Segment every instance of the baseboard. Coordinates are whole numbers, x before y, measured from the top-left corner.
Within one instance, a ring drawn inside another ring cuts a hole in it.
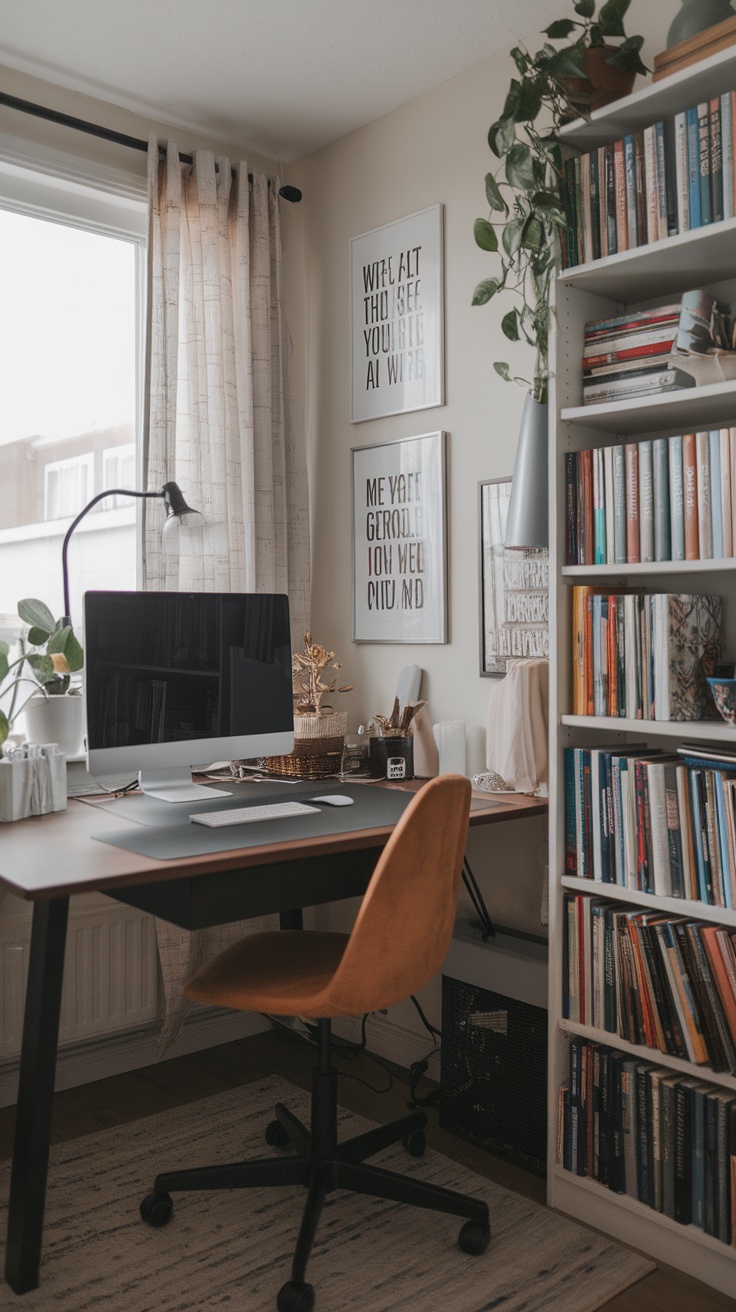
[[[102,1037],[71,1045],[59,1051],[55,1088],[59,1091],[154,1064],[157,1060],[159,1025],[153,1025],[141,1029]],[[270,1022],[260,1014],[207,1008],[188,1017],[180,1035],[164,1054],[168,1059],[267,1031],[271,1028]],[[8,1062],[0,1071],[0,1108],[16,1102],[19,1062]]]
[[[426,1078],[439,1082],[440,1074],[440,1055],[438,1050],[430,1055],[431,1039],[426,1031],[419,1032],[397,1024],[380,1013],[372,1013],[368,1018],[366,1030],[367,1051],[408,1070],[413,1063],[425,1059],[429,1062]],[[333,1034],[359,1044],[361,1042],[361,1018],[357,1017],[335,1019],[332,1023]]]

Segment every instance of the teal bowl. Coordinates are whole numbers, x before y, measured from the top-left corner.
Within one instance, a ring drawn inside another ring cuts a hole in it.
[[[715,704],[723,720],[732,725],[736,725],[736,679],[716,677],[708,677],[708,681]]]

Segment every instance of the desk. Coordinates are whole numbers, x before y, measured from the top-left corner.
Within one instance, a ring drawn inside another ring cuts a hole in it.
[[[93,803],[72,799],[67,811],[3,826],[0,883],[34,904],[7,1231],[5,1278],[17,1294],[38,1286],[69,897],[80,892],[100,891],[190,928],[279,911],[283,928],[299,925],[302,907],[362,894],[393,825],[289,841],[287,820],[282,841],[165,862],[93,840],[93,835],[122,828],[120,807],[110,815],[98,798]],[[515,795],[500,802],[481,793],[473,797],[488,804],[471,811],[471,827],[547,813],[547,801]],[[416,791],[422,783],[415,781],[401,786]]]

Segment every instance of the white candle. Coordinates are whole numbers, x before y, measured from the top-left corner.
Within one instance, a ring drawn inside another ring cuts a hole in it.
[[[440,722],[432,727],[439,754],[439,774],[455,773],[460,774],[466,774],[466,755],[465,722],[461,719]]]

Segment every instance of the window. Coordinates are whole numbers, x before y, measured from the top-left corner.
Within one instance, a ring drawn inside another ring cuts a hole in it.
[[[19,598],[37,595],[58,615],[62,612],[61,545],[70,522],[93,496],[109,486],[136,487],[139,434],[145,207],[143,182],[112,170],[94,169],[67,156],[37,153],[34,170],[27,166],[28,146],[17,149],[0,137],[0,441],[0,625],[15,614]],[[81,625],[81,597],[86,588],[136,587],[136,501],[112,497],[80,524],[69,550],[72,617]]]
[[[89,454],[47,464],[44,468],[45,483],[44,496],[44,519],[48,521],[64,517],[74,517],[93,494],[93,456]]]

